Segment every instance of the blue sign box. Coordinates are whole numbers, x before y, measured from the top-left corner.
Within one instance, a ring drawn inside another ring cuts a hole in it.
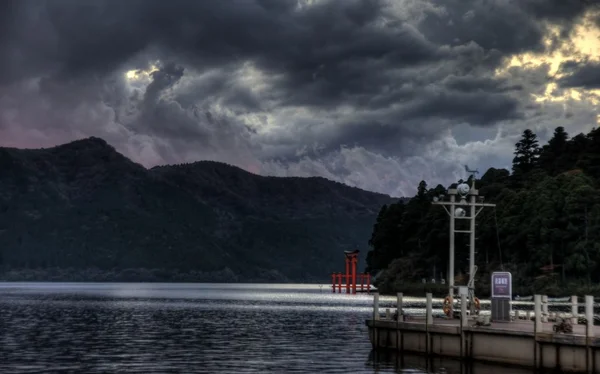
[[[512,277],[510,272],[493,272],[491,278],[491,294],[492,298],[503,298],[512,299]]]

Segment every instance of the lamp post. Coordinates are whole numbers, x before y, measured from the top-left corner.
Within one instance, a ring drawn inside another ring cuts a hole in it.
[[[474,313],[474,279],[476,271],[475,258],[475,219],[484,207],[495,207],[495,204],[483,203],[484,198],[480,196],[478,191],[475,187],[475,174],[479,174],[477,170],[470,170],[465,166],[466,171],[472,175],[471,186],[465,183],[461,183],[454,189],[448,189],[449,201],[445,201],[443,196],[434,198],[433,204],[440,205],[444,208],[450,217],[449,248],[449,269],[448,280],[450,303],[450,317],[452,314],[454,293],[455,249],[455,233],[464,233],[470,235],[469,274],[469,281],[468,285],[471,308],[470,311],[472,316]],[[470,230],[457,230],[455,224],[457,220],[470,220]],[[467,206],[469,209],[469,214],[467,214]]]

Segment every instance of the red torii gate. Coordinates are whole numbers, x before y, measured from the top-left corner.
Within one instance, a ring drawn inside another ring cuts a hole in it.
[[[339,293],[342,293],[342,284],[344,279],[346,286],[346,293],[357,294],[357,276],[360,281],[360,292],[365,292],[364,288],[366,280],[366,292],[370,292],[370,286],[371,276],[367,273],[363,273],[357,274],[356,270],[357,266],[359,250],[354,250],[352,251],[344,251],[345,257],[345,266],[346,274],[344,275],[340,272],[336,273],[332,273],[332,292],[335,293],[337,288]]]

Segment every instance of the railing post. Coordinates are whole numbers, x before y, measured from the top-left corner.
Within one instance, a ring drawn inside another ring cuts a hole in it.
[[[585,305],[586,327],[586,373],[594,372],[594,368],[592,366],[595,360],[593,359],[594,351],[590,349],[591,338],[595,337],[594,336],[594,313],[593,309],[594,303],[594,297],[591,295],[585,295]]]
[[[396,322],[396,351],[403,351],[403,337],[400,326],[403,320],[403,293],[399,292],[397,295],[397,309],[396,313],[397,317]]]
[[[534,295],[534,312],[535,324],[534,328],[536,333],[538,333],[542,331],[542,323],[541,314],[542,309],[541,308],[541,304],[542,296],[540,295]]]
[[[403,314],[403,293],[399,292],[398,294],[397,292],[397,320],[400,322]]]
[[[590,295],[586,295],[585,298],[585,310],[587,327],[586,330],[586,334],[587,338],[594,337],[594,313],[593,311],[594,297]]]
[[[465,294],[461,294],[460,297],[461,302],[460,309],[460,358],[463,359],[465,351],[465,344],[464,327],[467,326],[467,297]]]
[[[535,294],[534,297],[534,357],[534,368],[537,370],[540,364],[539,361],[540,360],[539,355],[539,344],[537,340],[537,336],[542,330],[542,321],[541,317],[542,305],[541,307],[542,301],[542,296]]]
[[[377,321],[378,320],[380,319],[379,312],[379,293],[374,293],[373,316],[373,320]]]
[[[426,293],[426,324],[430,325],[433,324],[432,307],[432,293]]]
[[[467,324],[467,299],[466,295],[462,294],[460,296],[461,304],[460,308],[462,309],[460,310],[461,316],[461,324],[462,326],[466,326]]]
[[[571,308],[572,320],[571,318],[572,324],[577,324],[578,322],[578,297],[574,295],[572,296],[571,297]]]
[[[548,296],[546,295],[542,295],[542,322],[548,322]]]

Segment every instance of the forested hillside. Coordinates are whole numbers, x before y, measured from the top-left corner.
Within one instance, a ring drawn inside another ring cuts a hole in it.
[[[480,267],[476,277],[479,295],[489,293],[489,272],[503,269],[513,272],[514,294],[529,294],[542,291],[549,294],[569,294],[582,291],[598,293],[600,277],[600,130],[596,129],[586,135],[580,134],[570,138],[563,127],[558,127],[547,144],[542,146],[533,131],[525,130],[515,147],[512,171],[489,168],[476,183],[486,202],[497,203],[497,208],[485,208],[478,217],[476,240],[476,264]],[[444,292],[445,287],[420,284],[423,278],[430,280],[435,276],[439,280],[447,275],[449,231],[449,218],[442,207],[431,204],[433,197],[445,192],[446,188],[440,185],[430,189],[424,180],[419,186],[417,195],[405,204],[401,202],[383,206],[379,214],[369,242],[371,248],[367,258],[368,271],[378,275],[377,284],[383,292],[414,290],[421,293],[424,288]],[[466,284],[468,267],[468,235],[456,234],[456,284]]]
[[[92,280],[281,281],[328,281],[330,272],[343,269],[343,250],[358,248],[365,254],[371,226],[381,205],[394,201],[389,196],[365,191],[321,178],[280,178],[259,176],[225,164],[206,161],[189,164],[157,167],[149,170],[127,159],[102,139],[90,138],[47,149],[29,150],[0,148],[0,279],[23,280]]]

